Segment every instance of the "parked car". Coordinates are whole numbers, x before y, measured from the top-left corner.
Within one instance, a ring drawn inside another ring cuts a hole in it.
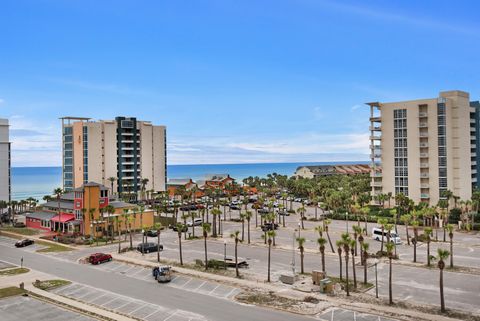
[[[159,245],[159,246],[155,243],[152,243],[148,242],[146,243],[141,243],[137,245],[137,251],[145,253],[156,252],[157,252],[159,247],[160,247],[160,251],[164,250],[163,249],[163,245]]]
[[[96,254],[91,254],[88,259],[88,262],[94,265],[96,265],[107,262],[112,261],[112,257],[110,254],[100,253],[94,253]]]
[[[171,268],[168,266],[162,266],[158,267],[154,267],[152,270],[152,274],[155,279],[156,280],[160,283],[170,282],[172,277],[171,276]]]
[[[15,244],[15,246],[19,248],[20,247],[24,247],[34,244],[34,240],[28,239],[22,239],[24,240],[17,241]]]
[[[397,244],[401,244],[401,240],[399,236],[393,231],[387,232],[389,231],[384,231],[383,234],[384,241],[387,241],[388,237],[387,234],[390,234],[390,242]],[[382,241],[382,230],[383,229],[374,227],[372,230],[372,237],[373,239],[378,241]]]
[[[236,210],[241,210],[241,207],[239,205],[235,205],[231,204],[229,207],[231,208],[229,209]]]
[[[204,221],[200,218],[195,218],[192,223],[192,221],[187,222],[187,226],[189,227],[196,226],[201,226],[203,222]]]
[[[157,237],[158,235],[158,231],[156,230],[148,230],[144,232],[144,235],[148,237]]]
[[[274,230],[278,229],[278,224],[276,223],[273,224],[269,222],[265,223],[265,224],[261,226],[262,231],[265,232],[272,230]]]
[[[287,211],[278,211],[278,215],[285,216],[290,216],[290,213]]]
[[[258,212],[260,215],[268,214],[270,212],[268,208],[261,208],[263,209],[259,209]]]

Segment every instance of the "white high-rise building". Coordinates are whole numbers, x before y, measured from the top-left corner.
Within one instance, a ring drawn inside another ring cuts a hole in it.
[[[9,202],[11,199],[11,144],[9,141],[9,126],[8,119],[0,119],[0,200]]]
[[[166,127],[153,125],[147,121],[139,121],[135,118],[118,117],[114,120],[107,120],[93,121],[88,118],[70,117],[62,117],[63,153],[63,186],[66,191],[79,187],[88,182],[96,182],[111,188],[110,177],[116,178],[113,184],[113,192],[124,193],[138,193],[141,189],[143,179],[149,179],[144,190],[165,191],[166,185]]]

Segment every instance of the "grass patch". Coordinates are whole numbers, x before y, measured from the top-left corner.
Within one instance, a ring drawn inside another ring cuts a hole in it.
[[[33,283],[34,286],[42,290],[48,291],[52,289],[71,284],[71,282],[66,280],[62,280],[58,279],[59,280],[55,280],[37,281]]]
[[[29,228],[24,228],[6,227],[2,227],[1,229],[0,227],[0,231],[4,231],[8,232],[15,233],[28,236],[37,235],[40,233],[38,230]]]
[[[354,283],[352,278],[349,278],[349,283],[348,281],[349,286],[349,290],[353,292],[364,292],[370,289],[374,286],[372,283],[368,283],[368,281],[365,285],[363,282],[363,277],[362,280],[361,280],[357,278],[357,289],[354,289]],[[337,283],[341,284],[344,289],[346,285],[346,281],[344,277],[342,281],[340,278],[334,277],[328,277],[333,283]]]
[[[26,268],[12,268],[14,269],[1,270],[0,272],[0,276],[10,276],[19,274],[28,273],[30,270]]]
[[[44,246],[46,246],[47,247],[36,251],[41,253],[56,252],[60,252],[71,251],[72,249],[68,247],[59,244],[55,244],[46,242],[38,241],[37,244]]]
[[[20,295],[25,293],[25,290],[23,290],[17,287],[6,287],[8,288],[4,288],[0,289],[0,299],[12,296]]]

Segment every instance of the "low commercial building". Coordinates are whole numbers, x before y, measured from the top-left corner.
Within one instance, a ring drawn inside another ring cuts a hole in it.
[[[313,178],[322,176],[339,175],[351,175],[366,174],[370,173],[370,166],[367,164],[340,164],[338,165],[327,165],[305,166],[301,166],[296,169],[294,176],[313,179]]]
[[[190,178],[185,178],[181,179],[169,179],[167,183],[167,188],[169,196],[171,197],[175,196],[180,187],[186,191],[189,191],[195,188],[198,188],[198,185]]]
[[[62,195],[59,200],[54,199],[45,203],[40,205],[41,210],[26,215],[26,226],[47,231],[56,231],[69,234],[92,235],[99,236],[116,229],[114,222],[115,218],[124,215],[130,215],[134,217],[132,224],[132,229],[139,229],[144,225],[149,226],[153,226],[154,222],[154,212],[151,210],[145,210],[141,213],[134,204],[127,203],[122,201],[110,200],[109,189],[101,184],[89,182],[71,192]],[[122,231],[126,229],[124,222],[121,226]],[[110,208],[111,212],[106,211]]]

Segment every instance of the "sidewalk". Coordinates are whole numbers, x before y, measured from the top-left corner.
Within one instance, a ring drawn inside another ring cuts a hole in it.
[[[401,320],[449,321],[458,320],[440,315],[439,315],[407,309],[403,307],[390,306],[381,304],[380,301],[372,297],[373,303],[354,302],[361,296],[365,296],[365,294],[354,294],[348,299],[344,296],[335,297],[314,293],[309,293],[308,296],[313,296],[321,301],[330,303],[332,306],[357,311],[362,313],[375,314],[388,317],[392,317]],[[175,266],[172,271],[182,274],[210,281],[229,284],[243,289],[247,291],[258,290],[265,292],[273,292],[280,296],[297,300],[304,300],[306,293],[295,290],[290,286],[283,286],[269,283],[240,279],[198,271],[190,269]],[[112,254],[113,258],[117,261],[147,267],[153,267],[158,264],[140,259],[127,257],[116,254]]]

